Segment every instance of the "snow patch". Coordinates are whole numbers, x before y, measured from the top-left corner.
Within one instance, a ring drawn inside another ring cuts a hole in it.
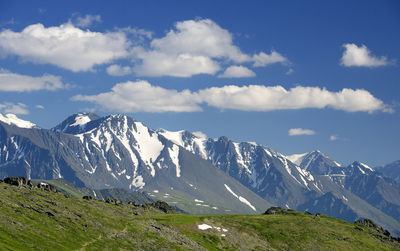
[[[232,190],[228,185],[224,184],[224,185],[228,192],[229,192],[235,197],[239,199],[239,201],[240,201],[250,207],[252,210],[257,211],[255,207],[245,198],[241,196],[239,196],[235,193]]]
[[[144,183],[143,178],[140,174],[139,176],[135,177],[132,182],[133,183],[129,186],[131,190],[132,186],[136,188],[141,189],[145,186],[145,181]]]
[[[200,224],[199,226],[198,224],[198,229],[201,230],[203,230],[212,229],[213,227],[209,225],[205,224]]]
[[[176,168],[176,176],[179,177],[181,176],[181,171],[179,163],[179,146],[178,146],[174,144],[172,147],[173,148],[168,148],[169,154],[171,158],[171,159],[174,164]]]
[[[78,126],[82,127],[86,124],[92,120],[85,114],[78,114],[75,119],[75,122],[69,126]]]
[[[235,149],[237,157],[236,159],[238,164],[245,168],[246,172],[250,174],[253,172],[249,169],[248,165],[246,165],[244,161],[240,150],[240,146],[239,143],[233,142]]]
[[[360,163],[360,165],[366,169],[371,171],[374,172],[374,169],[373,169],[367,165],[363,163]]]
[[[184,147],[184,143],[182,139],[182,133],[184,132],[183,130],[174,132],[161,129],[160,131],[159,129],[159,134],[160,134],[169,140],[178,145]]]
[[[157,158],[160,154],[164,146],[161,141],[159,141],[157,133],[151,131],[144,125],[140,122],[135,122],[137,130],[133,133],[137,143],[134,148],[139,152],[141,158],[147,166],[148,165],[151,169],[151,174],[154,178],[155,174],[155,169],[153,165]],[[126,130],[128,130],[127,122],[127,118],[125,116],[125,122]]]
[[[19,118],[14,114],[9,113],[9,114],[4,115],[0,113],[0,121],[5,123],[9,125],[14,125],[21,128],[32,128],[37,127],[35,124],[29,121],[26,121]]]
[[[198,229],[201,230],[215,229],[219,232],[222,232],[227,233],[228,231],[228,230],[222,227],[218,227],[217,225],[217,227],[213,226],[203,223],[203,224],[198,225]],[[225,234],[221,234],[221,236],[225,236]]]

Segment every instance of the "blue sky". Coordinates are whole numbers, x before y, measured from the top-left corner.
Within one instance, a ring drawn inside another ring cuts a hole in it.
[[[345,164],[358,160],[373,166],[385,164],[400,159],[399,70],[400,49],[400,3],[396,1],[242,1],[114,1],[110,3],[94,1],[3,1],[0,6],[0,113],[12,112],[45,128],[53,127],[71,114],[83,111],[93,111],[101,116],[119,112],[129,115],[153,128],[176,130],[202,131],[210,137],[227,136],[236,141],[255,141],[285,154],[301,153],[318,149]]]

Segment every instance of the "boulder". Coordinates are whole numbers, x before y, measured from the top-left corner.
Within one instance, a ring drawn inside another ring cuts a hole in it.
[[[267,209],[264,213],[264,215],[269,215],[284,214],[286,213],[286,209],[284,209],[280,207],[271,207]]]

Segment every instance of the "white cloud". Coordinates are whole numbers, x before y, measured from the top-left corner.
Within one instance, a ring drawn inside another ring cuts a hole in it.
[[[110,92],[103,93],[96,95],[78,95],[73,97],[72,100],[79,101],[87,101],[98,105],[110,111],[127,112],[137,112],[141,111],[146,112],[186,112],[201,111],[197,101],[193,99],[193,94],[188,90],[179,91],[150,85],[147,81],[140,81],[134,82],[128,81],[128,82],[116,84],[111,90]]]
[[[292,75],[290,74],[294,73],[294,71],[291,67],[285,74],[288,75]]]
[[[117,59],[129,56],[128,48],[130,44],[124,32],[106,32],[108,33],[93,32],[89,30],[82,30],[69,23],[46,28],[41,24],[34,24],[28,26],[20,32],[15,32],[7,29],[0,32],[0,52],[19,56],[24,61],[28,61],[41,64],[52,64],[75,72],[92,70],[94,66],[110,62]]]
[[[202,56],[196,56],[189,54],[170,55],[162,52],[156,51],[145,51],[139,48],[135,48],[136,57],[141,59],[142,63],[138,65],[134,66],[133,70],[137,75],[142,76],[151,76],[155,77],[162,76],[185,77],[190,77],[197,74],[209,74],[213,75],[221,69],[217,62],[214,61],[208,57]]]
[[[71,19],[70,21],[71,23],[78,27],[80,27],[85,28],[90,26],[94,23],[99,23],[102,21],[100,15],[91,15],[87,14],[83,17],[78,15],[73,15],[72,21]]]
[[[253,55],[253,59],[254,63],[253,66],[256,67],[263,67],[271,64],[278,63],[286,64],[289,63],[288,59],[284,57],[276,51],[272,50],[270,54],[267,54],[263,52],[261,52],[258,54]]]
[[[36,105],[35,108],[39,109],[43,109],[46,108],[42,105]]]
[[[191,134],[195,135],[196,137],[203,138],[207,138],[207,135],[204,133],[200,131],[196,131]]]
[[[221,74],[217,77],[224,78],[237,78],[250,77],[254,77],[256,74],[251,70],[246,67],[242,66],[230,66]]]
[[[27,107],[25,104],[21,103],[3,102],[5,103],[0,103],[0,112],[5,113],[20,114],[24,115],[29,113],[28,109],[27,111]]]
[[[379,58],[371,54],[370,50],[364,45],[362,45],[359,47],[355,44],[349,43],[342,46],[346,49],[345,50],[341,59],[341,64],[347,67],[355,66],[360,67],[374,67],[383,66],[387,65],[391,63],[385,56],[379,57]]]
[[[285,64],[290,61],[274,50],[269,54],[262,52],[252,55],[246,54],[234,43],[233,36],[228,30],[222,28],[211,19],[198,19],[178,22],[162,38],[153,38],[153,33],[147,30],[129,27],[121,28],[115,28],[113,32],[97,32],[85,29],[96,22],[101,22],[101,17],[97,15],[76,16],[76,14],[66,23],[58,26],[46,27],[39,23],[30,25],[18,32],[7,29],[0,32],[0,56],[16,55],[24,62],[31,62],[41,64],[51,64],[74,72],[85,71],[92,71],[95,66],[113,62],[119,59],[131,59],[133,65],[129,66],[132,72],[139,76],[150,76],[155,77],[162,76],[189,77],[199,74],[207,74],[214,75],[221,69],[220,65],[245,64],[252,64],[256,67],[265,66],[275,63]],[[128,68],[123,69],[113,66],[107,70],[109,74],[119,75],[128,73]],[[249,68],[246,74],[251,74]]]
[[[45,90],[54,91],[58,89],[62,89],[68,87],[61,81],[61,77],[47,74],[45,74],[40,77],[34,77],[10,72],[6,70],[0,68],[0,91],[17,92],[26,92],[40,90]]]
[[[128,34],[132,35],[136,38],[144,38],[151,39],[153,36],[153,32],[152,32],[148,30],[138,28],[134,28],[129,26],[128,27],[120,28],[116,28],[117,31],[120,31],[125,33]]]
[[[332,135],[329,137],[330,141],[334,141],[338,140],[338,136],[336,135]]]
[[[226,58],[235,62],[242,62],[249,61],[249,56],[241,52],[239,48],[233,44],[232,34],[227,30],[222,28],[210,19],[202,19],[198,20],[189,20],[175,23],[175,30],[171,30],[162,38],[152,40],[151,47],[156,50],[169,54],[186,54],[207,56],[213,58]]]
[[[121,76],[128,75],[132,73],[132,69],[128,66],[122,66],[114,64],[112,65],[108,66],[106,70],[109,75],[114,76]]]
[[[388,112],[392,111],[380,100],[376,98],[366,90],[358,89],[344,89],[338,92],[331,92],[323,88],[315,87],[304,87],[300,86],[287,90],[281,86],[265,86],[259,85],[239,86],[231,85],[220,87],[213,87],[199,90],[194,92],[189,90],[180,91],[172,89],[167,89],[157,86],[153,86],[146,81],[129,82],[116,84],[110,92],[102,93],[95,95],[76,95],[72,99],[78,101],[88,101],[108,110],[123,112],[135,112],[139,111],[150,112],[185,112],[202,111],[201,104],[205,104],[211,107],[222,109],[227,109],[247,111],[264,111],[315,108],[320,109],[329,108],[351,112],[368,112],[381,111]]]
[[[308,129],[297,128],[293,128],[288,131],[288,135],[291,136],[308,135],[314,135],[315,133],[315,131]]]
[[[242,52],[238,46],[234,45],[232,34],[227,30],[222,28],[212,20],[208,19],[200,19],[198,20],[189,20],[176,23],[174,27],[164,37],[154,39],[151,41],[148,49],[138,46],[132,50],[135,61],[134,72],[140,76],[163,76],[188,77],[198,74],[209,74],[213,75],[220,70],[220,63],[249,63],[253,62],[255,66],[265,66],[269,64],[288,61],[278,53],[273,50],[269,56],[262,52],[257,55],[251,56]]]
[[[329,108],[351,112],[355,112],[359,111],[370,112],[381,110],[387,111],[387,106],[380,100],[376,98],[367,91],[360,89],[343,89],[338,92],[330,92],[324,88],[314,87],[305,87],[299,86],[287,90],[281,86],[272,86],[252,85],[239,87],[232,85],[221,87],[214,87],[198,91],[204,102],[211,106],[223,109],[231,109],[249,111],[265,111],[291,109],[318,108],[318,109]]]

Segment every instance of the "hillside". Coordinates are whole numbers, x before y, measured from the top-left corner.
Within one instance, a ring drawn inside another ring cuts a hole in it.
[[[106,203],[101,201],[72,198],[59,192],[47,191],[45,187],[41,188],[11,185],[0,182],[0,249],[25,250],[39,249],[46,250],[102,250],[106,249],[167,250],[254,250],[303,250],[307,249],[328,250],[340,249],[353,250],[400,250],[400,246],[397,241],[386,236],[376,228],[353,224],[322,215],[314,215],[286,210],[274,215],[186,215],[174,213],[164,203],[153,203],[152,205],[140,206],[124,203]],[[163,211],[172,212],[167,214]]]

